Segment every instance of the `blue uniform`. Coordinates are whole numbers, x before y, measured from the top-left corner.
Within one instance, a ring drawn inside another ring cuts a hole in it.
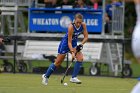
[[[120,2],[115,2],[117,3],[108,4],[106,7],[106,12],[108,15],[111,20],[112,18],[112,5],[117,6],[121,6],[123,4]]]
[[[61,54],[65,54],[70,51],[69,47],[68,46],[68,31],[62,39],[59,45],[58,49],[58,53]],[[82,25],[78,28],[77,29],[74,23],[72,23],[74,31],[72,37],[72,46],[74,49],[77,45],[77,41],[78,37],[82,32],[83,34],[83,25]],[[77,76],[82,66],[82,62],[77,61],[74,66],[74,69],[72,74],[72,78],[78,77]],[[48,78],[49,78],[51,74],[55,71],[56,67],[54,63],[52,63],[49,67],[45,74],[45,77]]]
[[[67,32],[63,38],[62,39],[59,45],[58,49],[58,53],[61,54],[65,54],[70,51],[68,45],[68,30]],[[77,45],[77,41],[78,37],[83,31],[83,25],[82,25],[78,28],[77,29],[74,23],[72,23],[74,30],[72,38],[72,46],[74,49]]]

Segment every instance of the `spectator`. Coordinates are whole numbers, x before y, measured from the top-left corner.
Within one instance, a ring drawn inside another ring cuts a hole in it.
[[[32,2],[31,7],[34,8],[35,6],[35,0],[30,1]]]
[[[107,4],[106,7],[105,22],[106,20],[105,29],[105,33],[109,33],[110,32],[112,27],[111,23],[112,17],[112,7],[115,6],[121,6],[123,4],[117,0],[112,0],[111,3],[112,4]]]
[[[123,4],[117,0],[112,0],[111,3],[112,4],[107,4],[106,9],[107,16],[108,16],[111,21],[112,18],[112,8],[113,4],[115,6],[121,6]]]
[[[56,8],[57,6],[57,0],[52,0],[52,8]]]
[[[60,5],[62,8],[72,8],[72,6],[69,1],[70,0],[63,0]]]
[[[45,6],[47,8],[56,8],[57,6],[57,0],[44,0]]]
[[[44,0],[45,6],[47,8],[51,8],[52,6],[52,0]]]
[[[63,5],[71,5],[69,1],[70,0],[63,0],[60,5],[62,6]]]
[[[76,0],[75,2],[75,6],[73,7],[78,8],[87,8],[86,3],[85,5],[85,0]]]
[[[92,3],[91,7],[95,9],[96,9],[98,8],[98,4],[97,0],[90,0],[91,4]]]
[[[102,7],[102,0],[98,0],[98,3],[99,7]]]
[[[90,0],[90,7],[96,9],[101,8],[102,4],[102,0]]]

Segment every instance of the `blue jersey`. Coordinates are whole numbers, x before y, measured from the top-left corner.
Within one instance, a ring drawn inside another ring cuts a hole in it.
[[[68,31],[62,39],[59,45],[58,52],[60,54],[64,54],[70,51],[68,45]],[[74,49],[77,45],[77,41],[78,37],[83,31],[83,25],[82,25],[78,28],[77,29],[74,23],[72,23],[74,31],[72,37],[72,46]]]
[[[108,4],[106,7],[106,12],[108,15],[111,20],[112,18],[112,8],[113,4],[115,6],[121,6],[123,4],[120,2],[115,2],[117,3]]]

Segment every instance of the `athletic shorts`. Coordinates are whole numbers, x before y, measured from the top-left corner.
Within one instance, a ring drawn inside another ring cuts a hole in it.
[[[137,24],[135,27],[132,37],[132,49],[134,54],[136,58],[140,58],[140,24]]]
[[[60,42],[58,49],[58,54],[65,54],[69,52],[70,51],[68,45],[68,40],[64,39]],[[73,41],[72,42],[72,46],[74,49],[77,45],[77,41],[75,40]]]

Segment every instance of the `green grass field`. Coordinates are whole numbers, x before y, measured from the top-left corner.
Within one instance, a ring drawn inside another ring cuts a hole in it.
[[[70,75],[65,78],[65,82],[69,83],[68,84],[68,86],[65,86],[60,83],[61,75],[52,75],[47,86],[42,85],[41,82],[41,74],[14,74],[4,73],[0,73],[0,93],[130,93],[130,91],[134,85],[135,85],[137,81],[134,79],[127,79],[107,77],[100,77],[82,76],[78,76],[80,77],[78,78],[82,80],[82,84],[74,84],[69,82]]]

